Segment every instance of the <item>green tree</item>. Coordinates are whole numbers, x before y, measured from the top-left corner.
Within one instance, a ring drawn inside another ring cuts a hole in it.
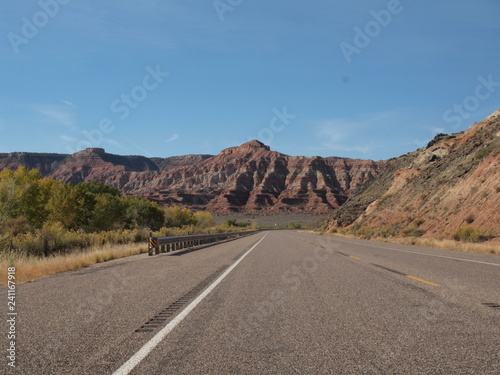
[[[24,167],[19,167],[16,171],[4,170],[0,172],[0,222],[10,218],[25,217],[29,224],[38,227],[42,226],[46,218],[47,213],[45,209],[47,195],[43,194],[40,175],[36,169],[29,170]]]
[[[54,222],[60,223],[65,229],[78,229],[78,217],[81,211],[79,206],[78,197],[78,191],[71,185],[67,184],[65,185],[59,182],[51,185],[51,193],[46,206],[48,213],[48,220]]]
[[[14,177],[13,176],[13,171],[5,169],[0,172],[0,222],[4,222],[10,218],[15,218],[19,216],[18,211],[17,189]]]
[[[239,222],[238,223],[236,219],[227,219],[225,224],[226,224],[227,227],[238,227],[242,228],[247,227],[248,224],[247,223]]]
[[[194,212],[194,217],[196,220],[196,225],[201,228],[207,228],[214,227],[216,224],[214,219],[211,213],[207,211],[199,211],[195,213]]]
[[[141,197],[127,196],[122,199],[125,206],[125,221],[128,228],[149,228],[156,231],[162,227],[164,223],[164,212],[157,203],[149,201]]]
[[[174,207],[169,207],[165,209],[165,227],[181,227],[189,225],[196,225],[197,221],[193,213],[188,209],[184,209],[178,206],[172,206]]]
[[[114,187],[109,186],[102,182],[96,181],[90,181],[88,182],[81,182],[76,185],[76,189],[82,192],[89,193],[93,195],[105,194],[109,194],[113,196],[120,197],[121,193],[119,189]]]
[[[108,230],[124,227],[124,211],[125,207],[122,203],[121,199],[121,193],[118,188],[111,187],[101,182],[94,181],[78,183],[75,187],[75,198],[78,209],[78,213],[75,219],[75,226],[89,232]]]
[[[88,225],[88,229],[93,232],[96,231],[106,231],[123,228],[125,216],[125,206],[119,196],[106,193],[104,194],[99,194],[95,196],[95,204],[90,221]]]

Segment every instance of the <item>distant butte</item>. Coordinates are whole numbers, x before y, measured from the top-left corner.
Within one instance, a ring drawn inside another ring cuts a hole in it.
[[[329,231],[356,226],[385,236],[400,232],[412,236],[435,236],[450,235],[458,228],[468,225],[486,230],[485,234],[499,237],[500,205],[500,110],[462,132],[450,135],[438,134],[427,146],[388,161],[378,161],[328,157],[289,156],[272,150],[266,145],[256,140],[222,150],[218,155],[190,155],[165,158],[148,158],[141,156],[124,156],[109,154],[100,148],[91,148],[69,155],[17,152],[0,155],[0,169],[6,168],[15,169],[20,166],[38,169],[42,175],[73,183],[96,180],[118,188],[125,194],[142,196],[164,205],[178,205],[196,210],[207,210],[219,214],[237,213],[270,215],[291,213],[330,214]]]
[[[378,174],[385,162],[379,162],[331,157],[327,158],[290,156],[273,151],[265,144],[256,139],[238,146],[224,149],[217,155],[191,155],[166,158],[148,158],[141,156],[124,156],[109,154],[102,148],[91,148],[69,155],[24,153],[0,154],[0,168],[16,168],[21,165],[39,169],[42,175],[75,184],[79,182],[95,180],[117,187],[125,194],[142,196],[164,205],[178,205],[197,210],[205,209],[215,213],[298,213],[325,214],[342,205],[358,188]]]

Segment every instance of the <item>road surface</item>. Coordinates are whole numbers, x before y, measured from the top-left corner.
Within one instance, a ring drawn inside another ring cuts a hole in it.
[[[142,255],[113,261],[17,286],[16,367],[10,369],[4,354],[0,374],[190,374],[500,374],[500,257],[489,254],[477,254],[323,236],[287,231],[270,231],[193,251],[164,254],[153,257]],[[6,323],[2,327],[2,347],[8,349],[7,328]]]

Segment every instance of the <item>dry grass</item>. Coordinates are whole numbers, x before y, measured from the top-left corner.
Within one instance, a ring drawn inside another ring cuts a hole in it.
[[[51,275],[63,272],[81,269],[90,265],[116,259],[147,252],[147,247],[136,244],[128,244],[124,245],[109,245],[82,252],[80,251],[63,255],[58,255],[46,258],[40,258],[24,256],[10,256],[8,257],[4,255],[0,257],[0,285],[5,286],[7,278],[7,268],[12,266],[16,268],[16,283],[22,283],[36,280]]]
[[[407,244],[436,248],[453,250],[466,251],[480,253],[488,253],[500,255],[500,243],[469,243],[446,239],[422,238],[389,238],[382,241],[389,242]]]
[[[457,241],[449,239],[422,238],[408,237],[395,237],[383,238],[379,237],[377,238],[371,238],[370,240],[393,243],[419,246],[443,249],[484,253],[500,255],[500,241],[491,241],[483,243],[469,243]],[[331,233],[330,235],[355,239],[360,238],[351,234]]]

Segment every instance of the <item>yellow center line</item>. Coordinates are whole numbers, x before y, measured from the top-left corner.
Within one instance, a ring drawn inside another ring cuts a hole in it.
[[[440,285],[438,284],[433,283],[416,277],[410,275],[406,275],[406,277],[407,277],[414,280],[424,283],[426,283],[426,284],[438,287],[440,287]]]
[[[354,257],[356,256],[351,256],[349,257],[357,260],[360,260],[362,258]]]

